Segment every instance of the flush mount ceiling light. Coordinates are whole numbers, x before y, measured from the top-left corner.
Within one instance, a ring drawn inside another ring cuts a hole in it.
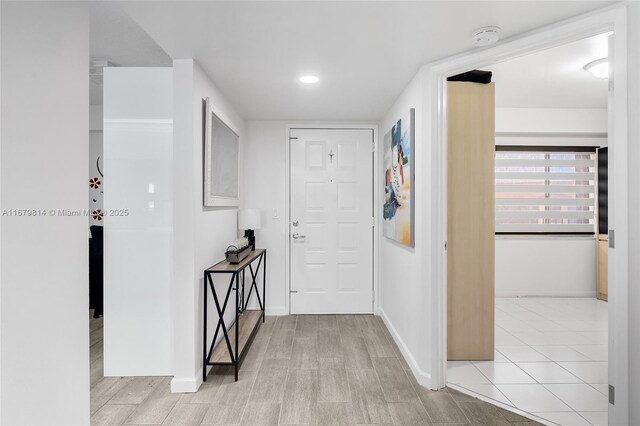
[[[319,82],[319,78],[317,76],[313,75],[304,75],[299,78],[299,81],[306,84],[314,84]]]
[[[603,79],[608,78],[609,74],[609,67],[608,58],[603,58],[591,62],[585,65],[584,69],[589,72],[596,77]]]
[[[486,46],[494,44],[499,40],[499,35],[501,28],[497,26],[486,26],[488,27],[483,27],[475,31],[473,38],[474,45],[478,47]]]

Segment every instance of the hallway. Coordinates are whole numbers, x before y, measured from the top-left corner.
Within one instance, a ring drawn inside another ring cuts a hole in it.
[[[259,330],[240,370],[240,380],[236,383],[231,369],[214,368],[196,394],[170,394],[168,377],[102,377],[102,319],[91,320],[91,425],[153,424],[178,425],[222,424],[264,425],[295,424],[342,425],[371,424],[419,425],[444,424],[505,425],[531,425],[538,424],[518,415],[450,389],[434,392],[418,385],[381,319],[370,315],[268,317]]]

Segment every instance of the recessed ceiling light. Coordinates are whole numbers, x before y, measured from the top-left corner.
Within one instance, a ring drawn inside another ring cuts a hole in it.
[[[312,84],[317,83],[319,82],[319,78],[317,76],[313,75],[304,75],[306,76],[302,76],[299,78],[300,82],[307,84]]]
[[[609,74],[609,67],[608,58],[603,58],[591,62],[585,65],[584,69],[589,72],[596,77],[604,79],[608,78]]]

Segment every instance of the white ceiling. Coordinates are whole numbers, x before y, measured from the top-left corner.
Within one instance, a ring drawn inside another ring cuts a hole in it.
[[[91,11],[90,26],[90,53],[92,59],[106,59],[118,66],[172,66],[172,60],[126,13],[119,8],[108,4],[95,2],[90,4]],[[100,77],[91,77],[90,94],[90,105],[102,105],[102,82]]]
[[[122,9],[145,31],[137,37],[148,34],[172,59],[195,58],[236,108],[246,119],[321,120],[378,120],[383,116],[422,64],[472,49],[471,37],[474,30],[485,25],[501,26],[503,39],[595,9],[610,3],[602,1],[528,1],[464,2],[450,1],[430,2],[372,1],[338,2],[334,1],[246,2],[153,2],[115,2],[101,5],[107,9]],[[296,80],[304,73],[316,73],[322,81],[314,86],[304,86]],[[104,46],[95,46],[96,51],[102,51],[108,59],[118,62]],[[114,22],[104,30],[120,33],[119,22]],[[120,44],[133,42],[132,35],[121,34]],[[103,14],[94,14],[93,23],[101,23]]]
[[[607,108],[608,86],[607,80],[598,78],[583,69],[587,63],[608,56],[608,34],[603,34],[501,63],[484,69],[493,71],[493,80],[496,84],[496,107],[534,108]]]

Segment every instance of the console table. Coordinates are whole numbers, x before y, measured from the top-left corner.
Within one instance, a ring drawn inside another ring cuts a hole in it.
[[[237,382],[239,364],[250,344],[260,324],[260,320],[265,321],[266,281],[266,266],[267,262],[266,249],[255,249],[243,260],[237,264],[232,264],[226,261],[219,262],[204,271],[204,316],[203,349],[203,381],[206,381],[208,365],[233,365],[235,369],[235,378]],[[209,346],[207,339],[208,292],[207,287],[211,290],[217,313],[219,317],[213,338]],[[213,279],[216,274],[231,274],[231,279],[224,292],[224,301],[219,296]],[[229,328],[226,323],[224,316],[232,291],[235,292],[235,323]],[[248,310],[247,306],[254,289],[260,310]],[[251,277],[251,283],[247,297],[245,299],[245,271],[248,266]],[[256,280],[262,265],[262,297],[260,297]],[[223,337],[217,346],[216,342],[221,329]],[[255,271],[252,264],[257,261]]]

